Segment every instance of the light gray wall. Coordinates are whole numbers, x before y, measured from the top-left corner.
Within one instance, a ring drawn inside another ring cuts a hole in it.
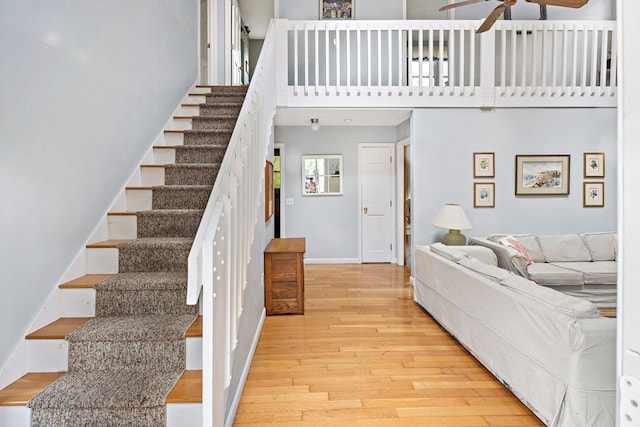
[[[396,143],[397,136],[395,127],[323,127],[316,134],[306,127],[276,127],[275,141],[285,145],[284,171],[285,183],[282,199],[293,199],[293,205],[283,207],[285,211],[285,221],[283,228],[286,237],[306,237],[306,257],[308,259],[325,259],[340,262],[357,260],[359,256],[358,221],[359,215],[358,192],[358,143]],[[343,196],[302,196],[302,163],[301,156],[310,154],[339,154],[343,156]]]
[[[403,19],[403,0],[356,0],[354,3],[354,15],[356,20],[390,20]],[[276,18],[295,20],[315,20],[319,19],[320,13],[320,0],[277,0]]]
[[[138,163],[197,76],[198,50],[198,1],[114,0],[105,2],[72,0],[61,0],[54,2],[0,0],[0,237],[0,367],[4,364],[13,348],[23,337],[33,319]]]
[[[484,111],[477,109],[421,109],[413,111],[411,144],[413,195],[413,231],[414,244],[429,244],[439,240],[446,231],[432,226],[431,222],[444,203],[461,203],[474,228],[463,233],[468,236],[478,236],[501,232],[510,233],[550,233],[616,230],[616,109],[578,109],[564,108],[559,109],[503,109]],[[570,196],[515,196],[515,154],[570,154]],[[606,167],[604,208],[582,208],[583,152],[605,152]],[[473,152],[495,152],[495,178],[473,178]],[[473,182],[495,182],[495,208],[473,208]]]

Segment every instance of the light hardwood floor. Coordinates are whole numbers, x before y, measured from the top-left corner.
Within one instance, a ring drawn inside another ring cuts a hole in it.
[[[540,421],[414,302],[408,274],[404,268],[388,264],[362,265],[305,265],[305,315],[267,316],[233,426],[328,426],[333,427],[350,426],[543,426]]]

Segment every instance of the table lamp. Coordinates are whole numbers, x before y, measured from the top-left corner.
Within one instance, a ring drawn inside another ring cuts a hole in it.
[[[440,228],[449,229],[448,233],[444,235],[443,242],[446,245],[466,245],[466,237],[459,231],[470,229],[472,228],[471,224],[460,205],[456,204],[446,203],[432,222],[432,225]]]

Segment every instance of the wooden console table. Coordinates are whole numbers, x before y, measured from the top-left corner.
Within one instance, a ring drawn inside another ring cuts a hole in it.
[[[264,254],[265,282],[265,303],[267,315],[280,314],[304,314],[304,268],[303,257],[305,249],[305,238],[283,238],[281,239],[273,239],[266,248]]]

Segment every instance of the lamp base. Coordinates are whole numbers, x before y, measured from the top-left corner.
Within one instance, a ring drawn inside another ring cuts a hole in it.
[[[444,235],[443,242],[445,245],[452,246],[459,246],[466,245],[467,238],[458,230],[454,229],[450,229],[448,233]]]

